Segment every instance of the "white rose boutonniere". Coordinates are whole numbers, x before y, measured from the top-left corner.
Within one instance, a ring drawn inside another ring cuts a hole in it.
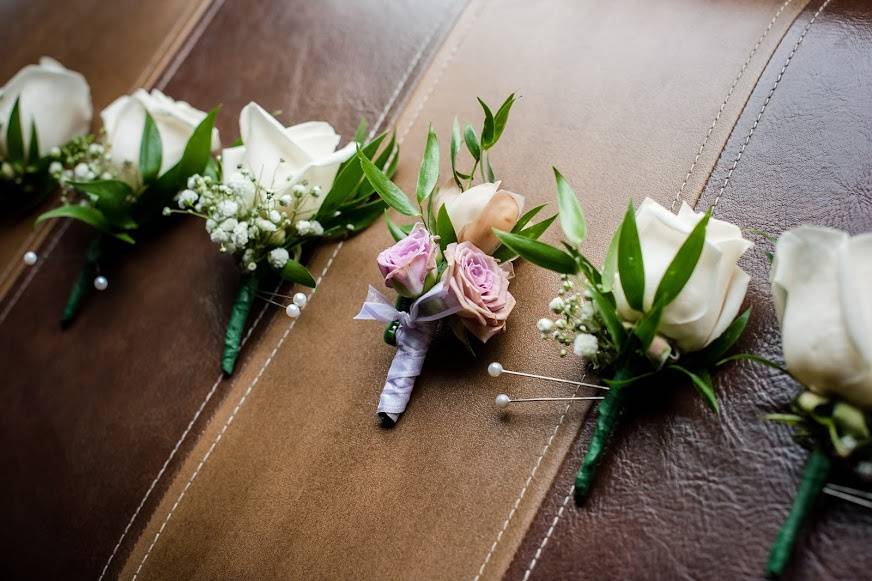
[[[780,576],[788,564],[795,540],[818,495],[827,488],[830,475],[836,466],[868,486],[872,481],[872,289],[872,233],[853,236],[832,228],[804,225],[781,234],[776,243],[770,278],[774,303],[781,329],[785,371],[805,388],[792,403],[790,413],[769,414],[768,419],[787,423],[797,428],[797,439],[811,450],[792,508],[781,528],[771,551],[766,574]],[[842,487],[837,492],[844,499],[860,498],[860,505],[869,494]]]
[[[385,205],[364,180],[360,164],[353,158],[356,152],[392,174],[398,150],[395,139],[383,134],[369,141],[364,140],[365,123],[361,123],[353,140],[340,148],[341,137],[328,122],[312,121],[286,127],[253,101],[242,109],[239,120],[240,142],[223,150],[220,172],[195,176],[188,180],[187,188],[175,197],[177,209],[166,208],[165,213],[186,213],[204,220],[207,233],[222,253],[230,254],[238,259],[243,277],[227,328],[221,366],[226,375],[232,374],[240,350],[242,334],[254,299],[258,295],[275,304],[276,295],[265,295],[261,288],[276,285],[276,278],[314,288],[316,280],[301,262],[304,252],[320,238],[342,238],[361,231],[384,213]],[[281,305],[291,317],[298,317],[306,301],[306,294],[296,292],[289,305]]]
[[[677,216],[650,199],[645,199],[636,212],[631,204],[613,238],[601,271],[579,251],[587,235],[587,222],[576,195],[561,174],[555,168],[561,224],[566,238],[561,249],[530,240],[516,233],[496,232],[499,239],[523,258],[563,275],[561,288],[550,306],[557,319],[543,318],[537,325],[542,337],[559,343],[561,357],[572,351],[595,367],[609,388],[598,408],[597,425],[575,483],[576,504],[583,503],[592,485],[596,469],[623,404],[641,389],[651,390],[674,384],[673,379],[661,379],[666,374],[689,381],[714,411],[719,411],[711,371],[726,361],[748,355],[726,356],[742,334],[750,316],[750,309],[739,315],[750,277],[738,266],[738,260],[752,245],[735,225],[711,218],[711,212],[697,213],[684,203]],[[502,395],[502,403],[512,399]]]
[[[71,292],[62,317],[62,325],[69,325],[77,313],[82,301],[92,289],[105,290],[109,284],[105,276],[97,276],[120,251],[110,240],[118,240],[132,244],[136,233],[158,222],[165,207],[180,190],[184,189],[190,176],[210,172],[217,176],[217,163],[210,154],[220,146],[218,131],[213,127],[217,110],[206,113],[195,109],[186,103],[172,100],[155,89],[150,93],[140,89],[131,95],[120,97],[101,113],[104,126],[100,136],[86,135],[76,138],[61,147],[49,169],[62,187],[61,206],[42,214],[36,222],[59,218],[70,218],[85,223],[99,232],[87,251],[81,272]]]
[[[15,198],[17,193],[30,194],[17,201],[28,206],[35,205],[51,191],[48,166],[59,159],[61,146],[88,132],[92,116],[92,105],[89,85],[81,74],[67,69],[53,59],[44,56],[38,64],[24,67],[0,89],[0,188],[9,194],[2,197]]]

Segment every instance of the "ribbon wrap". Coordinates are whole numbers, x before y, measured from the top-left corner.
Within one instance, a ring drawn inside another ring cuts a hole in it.
[[[381,293],[373,287],[369,287],[367,297],[355,320],[371,320],[387,323],[398,321],[399,325],[396,335],[397,351],[394,357],[380,396],[377,412],[387,414],[395,421],[405,410],[409,402],[416,378],[420,375],[427,352],[440,320],[455,314],[460,308],[455,299],[440,282],[429,291],[413,302],[409,308],[408,312],[399,310]]]

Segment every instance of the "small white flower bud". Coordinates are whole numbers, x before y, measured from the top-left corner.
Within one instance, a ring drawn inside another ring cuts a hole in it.
[[[269,252],[268,258],[270,265],[274,268],[279,269],[283,268],[290,258],[287,250],[283,248],[276,248]]]
[[[540,332],[547,333],[553,330],[554,326],[554,322],[550,319],[546,318],[541,318],[537,323],[537,327]]]
[[[50,149],[49,153],[51,157],[56,158],[60,156],[61,155],[61,151],[59,147],[55,146]]]
[[[60,174],[63,170],[63,166],[60,162],[54,161],[49,166],[49,173],[54,176]]]
[[[588,358],[595,356],[599,349],[597,336],[588,334],[580,334],[574,339],[573,350],[576,356]]]
[[[14,176],[14,170],[11,164],[7,162],[3,162],[1,168],[0,166],[0,171],[5,178],[10,179]]]
[[[75,166],[73,172],[76,179],[87,179],[87,177],[91,172],[89,167],[86,163],[82,162]]]
[[[565,304],[563,299],[559,297],[555,297],[549,304],[549,307],[551,311],[555,313],[559,313],[563,311]]]

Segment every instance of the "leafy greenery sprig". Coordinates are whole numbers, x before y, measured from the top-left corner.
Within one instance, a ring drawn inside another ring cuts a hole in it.
[[[668,266],[656,290],[651,306],[646,309],[643,303],[646,282],[642,251],[633,204],[630,200],[622,223],[611,239],[602,272],[579,250],[587,237],[587,221],[576,194],[560,172],[555,168],[559,214],[565,240],[560,248],[510,232],[494,231],[503,245],[532,263],[564,275],[564,284],[572,285],[570,278],[577,278],[603,327],[597,338],[602,349],[614,355],[604,365],[605,382],[611,388],[599,407],[597,426],[583,464],[576,477],[575,496],[578,505],[585,500],[608,437],[615,425],[617,415],[630,393],[629,388],[668,373],[688,379],[712,409],[717,413],[718,405],[711,375],[713,369],[729,360],[725,356],[744,331],[750,316],[750,308],[739,315],[720,336],[702,350],[684,357],[658,333],[664,311],[679,295],[693,273],[702,253],[711,212],[706,212],[685,240]],[[624,321],[619,313],[613,287],[617,275],[628,304],[643,315],[637,322]],[[659,342],[656,352],[652,352],[652,343]]]
[[[52,192],[56,186],[49,171],[50,165],[58,155],[56,150],[41,157],[38,137],[35,122],[31,122],[29,146],[25,152],[19,97],[15,101],[6,124],[6,156],[0,156],[0,199],[5,207],[20,213],[30,210],[41,204]]]

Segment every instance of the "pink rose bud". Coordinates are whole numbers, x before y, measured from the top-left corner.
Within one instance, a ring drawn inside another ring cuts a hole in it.
[[[376,259],[381,273],[384,277],[386,286],[393,289],[402,296],[409,298],[416,298],[420,296],[434,284],[436,279],[436,257],[438,245],[423,224],[419,222],[414,227],[407,237],[381,252]]]
[[[508,291],[511,264],[501,265],[470,242],[449,244],[444,252],[447,265],[442,280],[446,287],[455,297],[461,308],[458,314],[464,326],[483,343],[505,329],[506,320],[517,302]]]

